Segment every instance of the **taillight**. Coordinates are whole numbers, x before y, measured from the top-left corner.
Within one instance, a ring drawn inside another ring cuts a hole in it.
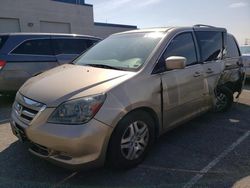
[[[0,60],[0,71],[6,64],[6,62],[4,60]]]

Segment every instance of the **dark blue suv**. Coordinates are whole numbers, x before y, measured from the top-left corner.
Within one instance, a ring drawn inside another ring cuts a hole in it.
[[[62,64],[69,63],[79,55],[99,41],[101,40],[95,37],[89,36],[78,35],[70,34],[58,34],[26,33],[12,33],[10,34],[0,34],[0,93],[10,92],[14,92],[18,90],[23,83],[29,78],[35,75]]]

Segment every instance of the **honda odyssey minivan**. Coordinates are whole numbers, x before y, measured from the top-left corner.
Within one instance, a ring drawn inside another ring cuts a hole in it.
[[[230,107],[233,101],[233,95],[236,91],[240,95],[244,78],[241,61],[241,55],[235,38],[224,29],[210,26],[198,25],[192,27],[174,27],[138,30],[115,34],[99,43],[79,57],[71,64],[63,65],[36,76],[28,80],[17,93],[12,112],[11,125],[14,134],[22,141],[26,142],[31,153],[60,165],[71,168],[103,165],[105,161],[117,168],[125,168],[134,166],[142,162],[157,137],[169,130],[209,110],[224,111]]]

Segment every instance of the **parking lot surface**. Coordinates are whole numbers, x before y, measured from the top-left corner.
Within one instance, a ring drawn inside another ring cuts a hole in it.
[[[154,147],[144,162],[136,168],[124,171],[116,171],[105,167],[91,170],[75,172],[63,169],[53,165],[30,154],[24,145],[17,140],[12,134],[8,121],[13,97],[0,97],[0,187],[106,187],[183,187],[187,188],[192,187],[250,187],[250,86],[248,82],[245,89],[238,102],[234,104],[231,110],[225,113],[216,113],[210,112],[183,125],[165,134],[155,143]]]

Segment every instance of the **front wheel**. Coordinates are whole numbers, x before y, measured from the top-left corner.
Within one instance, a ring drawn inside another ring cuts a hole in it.
[[[108,161],[113,167],[118,168],[129,168],[135,166],[141,162],[142,162],[154,140],[154,122],[149,114],[142,111],[136,111],[138,112],[133,112],[120,121],[111,137],[108,152]]]
[[[233,101],[233,94],[232,90],[228,89],[230,88],[224,87],[220,87],[222,88],[218,88],[216,92],[215,110],[217,112],[224,112],[228,110],[232,105]]]

